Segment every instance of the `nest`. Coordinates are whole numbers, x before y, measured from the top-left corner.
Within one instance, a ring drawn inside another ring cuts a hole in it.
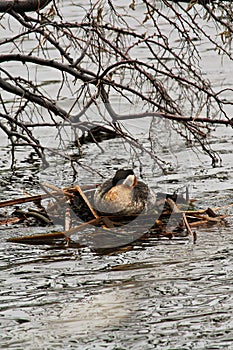
[[[137,245],[153,237],[159,238],[164,237],[171,239],[175,237],[186,236],[190,235],[195,243],[197,238],[195,229],[200,226],[218,224],[224,222],[226,215],[219,215],[216,213],[220,208],[195,209],[193,204],[195,200],[190,200],[187,189],[185,195],[158,193],[155,207],[150,212],[128,217],[110,216],[102,216],[97,213],[91,204],[94,191],[96,187],[92,186],[81,188],[77,186],[61,189],[49,184],[44,184],[45,194],[33,196],[28,196],[6,201],[0,202],[0,208],[13,206],[14,210],[10,216],[5,217],[0,220],[0,225],[12,225],[16,224],[24,226],[53,226],[55,221],[55,223],[63,226],[63,230],[59,231],[52,231],[45,234],[22,236],[10,238],[9,241],[17,243],[32,244],[46,244],[60,246],[71,246],[79,248],[88,246],[93,250],[104,253],[121,249],[129,249],[136,244]],[[35,208],[22,209],[19,205],[33,204]]]

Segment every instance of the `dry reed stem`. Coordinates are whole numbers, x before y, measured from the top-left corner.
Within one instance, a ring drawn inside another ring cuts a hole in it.
[[[166,202],[169,206],[171,210],[171,212],[176,213],[180,213],[180,210],[176,204],[171,198],[167,198],[166,201]]]
[[[196,233],[197,232],[193,232],[190,226],[190,224],[189,224],[185,213],[183,213],[183,221],[186,228],[188,232],[193,238],[193,242],[196,243],[196,238],[197,240]]]
[[[81,186],[76,185],[74,188],[80,195],[88,207],[92,214],[96,219],[100,217],[96,212],[90,203],[88,199],[85,194],[80,187]]]
[[[8,206],[12,206],[20,204],[32,202],[43,199],[48,198],[48,194],[43,194],[45,195],[38,195],[27,197],[21,197],[17,199],[8,200],[0,202],[0,208],[6,207]]]
[[[56,192],[62,194],[64,193],[63,189],[61,189],[54,185],[47,182],[44,182],[40,185],[43,186],[43,189],[46,187],[50,189],[52,189],[56,194]]]

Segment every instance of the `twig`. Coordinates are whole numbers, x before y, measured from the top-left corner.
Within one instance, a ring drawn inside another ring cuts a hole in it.
[[[171,198],[167,198],[166,201],[166,202],[169,206],[172,212],[175,213],[180,213],[180,209],[178,208],[176,204]]]
[[[43,199],[47,198],[50,196],[47,194],[43,194],[45,195],[38,195],[26,197],[22,197],[17,199],[8,200],[0,202],[0,208],[6,207],[8,206],[12,206],[20,204],[32,202]]]
[[[74,188],[74,190],[76,190],[80,195],[88,207],[92,214],[96,219],[99,219],[100,217],[96,212],[90,203],[88,199],[85,194],[80,187],[81,186],[76,185]]]
[[[71,208],[67,207],[65,213],[65,231],[69,231],[71,227],[71,217],[70,213],[71,215],[70,209]],[[70,242],[70,238],[66,235],[65,236],[66,242],[66,246],[69,247]]]
[[[18,217],[14,217],[12,218],[8,218],[1,220],[0,221],[0,226],[2,225],[15,224],[23,220],[21,219],[23,218]]]
[[[102,218],[101,217],[97,217],[99,218],[92,219],[87,222],[84,223],[70,229],[66,231],[61,232],[59,233],[63,233],[66,238],[70,238],[71,234],[76,233],[78,231],[80,231],[86,227],[90,225],[95,225],[99,224]]]
[[[70,209],[69,206],[66,210],[65,215],[65,231],[68,231],[71,227],[71,218],[70,213]]]
[[[42,194],[31,196],[26,197],[22,197],[14,199],[7,200],[0,202],[0,208],[6,207],[8,206],[12,206],[20,204],[32,202],[45,199],[58,195],[58,191],[50,192],[47,191],[41,186],[46,193],[47,194]],[[69,188],[65,188],[62,190],[59,189],[60,192],[59,195],[64,195],[64,190],[67,195],[68,195],[68,189],[71,193],[74,189],[73,188],[67,189]],[[84,190],[93,188],[93,186],[86,186],[82,188],[84,189]]]
[[[228,208],[233,206],[233,203],[226,205],[225,206],[212,208],[213,211],[219,211],[219,210]]]
[[[56,186],[47,182],[44,182],[40,184],[43,188],[44,190],[44,187],[48,187],[48,188],[53,190],[55,192],[62,194],[64,194],[64,191]]]
[[[188,232],[193,238],[193,242],[195,245],[197,238],[196,233],[194,230],[193,232],[189,224],[185,213],[183,213],[183,221],[186,228]]]

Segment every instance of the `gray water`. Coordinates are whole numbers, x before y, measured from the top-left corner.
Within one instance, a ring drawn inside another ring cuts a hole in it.
[[[88,249],[60,248],[15,244],[7,242],[8,238],[20,235],[41,233],[50,230],[45,228],[0,227],[0,349],[89,349],[126,350],[153,349],[233,349],[233,310],[232,257],[233,248],[232,227],[232,206],[220,209],[220,213],[229,215],[224,223],[209,227],[201,227],[197,229],[197,241],[195,245],[190,237],[176,238],[169,240],[152,238],[131,250],[111,255],[99,255]],[[163,143],[158,150],[163,157],[172,162],[174,169],[169,175],[163,175],[152,163],[146,154],[141,155],[144,179],[154,190],[173,191],[188,185],[192,197],[196,199],[195,205],[200,208],[225,206],[233,202],[232,197],[233,192],[232,129],[218,128],[213,132],[210,140],[212,147],[222,156],[222,167],[212,168],[210,159],[205,155],[196,155],[191,149],[185,148],[183,142],[173,135],[168,135],[161,122],[158,132],[163,133]],[[73,183],[72,172],[64,161],[53,160],[48,172],[43,172],[38,161],[30,165],[23,149],[19,151],[17,169],[12,173],[9,166],[10,149],[2,137],[1,142],[1,199],[15,198],[24,191],[34,194],[40,191],[38,182],[46,180],[61,187]],[[87,165],[91,165],[106,178],[119,167],[135,165],[138,172],[138,161],[119,140],[103,141],[104,154],[95,144],[85,145],[82,161]],[[207,47],[203,47],[203,62],[208,61],[207,73],[215,79],[217,85],[223,82],[232,88],[232,79],[229,74],[229,67],[214,60],[210,60],[211,54]],[[128,122],[127,126],[146,144],[148,125],[143,121],[138,121],[137,125]],[[81,185],[93,183],[101,181],[100,175],[81,170],[76,180]],[[50,131],[45,131],[41,136],[46,142],[51,141]],[[72,18],[69,7],[68,0],[66,7],[63,3],[65,13]]]

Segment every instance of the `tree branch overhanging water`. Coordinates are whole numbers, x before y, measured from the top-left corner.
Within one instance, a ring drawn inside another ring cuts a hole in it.
[[[41,10],[53,0],[20,0],[14,1],[16,0],[0,0],[0,12],[4,12],[3,13],[13,10],[19,13],[29,12],[33,11],[37,11]]]
[[[233,105],[232,100],[225,97],[232,93],[231,86],[217,90],[202,72],[198,42],[204,38],[214,50],[231,60],[232,14],[227,5],[206,2],[202,3],[201,11],[196,10],[197,3],[193,3],[188,10],[179,4],[170,1],[162,0],[159,5],[143,0],[141,5],[145,9],[137,13],[135,2],[123,9],[125,16],[120,13],[121,9],[106,0],[86,6],[82,20],[67,23],[57,8],[52,7],[46,12],[39,12],[35,15],[28,16],[14,8],[10,8],[8,22],[13,18],[17,21],[20,34],[15,34],[0,41],[4,53],[0,55],[1,70],[0,75],[2,118],[8,122],[2,125],[2,129],[10,138],[13,120],[20,118],[20,122],[13,125],[19,135],[23,129],[31,139],[29,145],[43,152],[39,142],[33,134],[33,125],[55,127],[68,124],[75,130],[79,127],[83,130],[81,118],[85,118],[91,108],[96,107],[105,124],[104,109],[110,117],[109,123],[120,123],[125,120],[150,117],[169,120],[179,124],[195,141],[199,142],[205,152],[210,153],[205,132],[199,128],[201,124],[209,130],[208,125],[221,125],[232,126],[232,116],[228,116],[228,108]],[[42,69],[53,70],[53,76],[58,76],[57,93],[50,96],[42,84],[37,82]],[[64,87],[70,92],[70,97],[75,100],[69,109],[60,106]],[[115,109],[112,99],[116,97],[128,107],[128,112],[123,114]],[[203,17],[216,26],[216,33],[211,33],[203,28]],[[15,75],[15,70],[11,70],[10,62],[21,65],[28,73]],[[5,96],[9,93],[15,96],[10,108]],[[170,27],[172,35],[168,36],[164,24]],[[37,122],[33,116],[33,108],[37,108]],[[31,41],[30,50],[26,44],[29,37]],[[140,25],[136,31],[132,21]],[[137,56],[141,49],[145,56]],[[44,7],[49,1],[40,4]],[[133,104],[136,111],[130,110]],[[177,40],[170,39],[173,35]],[[33,73],[36,79],[32,80]],[[165,7],[161,10],[162,3]],[[175,46],[175,41],[180,44]],[[103,108],[99,108],[100,103]]]

